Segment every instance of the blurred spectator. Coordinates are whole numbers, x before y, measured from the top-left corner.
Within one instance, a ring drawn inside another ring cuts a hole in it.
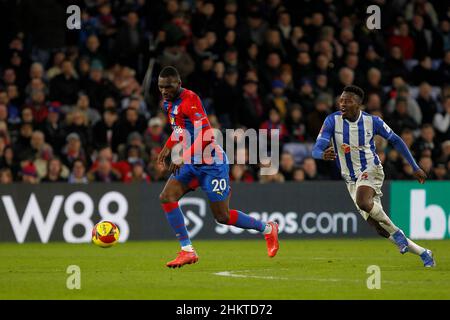
[[[88,125],[91,126],[95,125],[101,118],[100,113],[95,109],[90,108],[90,102],[89,98],[84,92],[80,92],[79,96],[78,97],[77,103],[74,108],[84,113],[87,118],[88,122]]]
[[[412,59],[414,55],[415,46],[414,39],[410,35],[409,25],[405,22],[401,22],[398,27],[394,30],[394,34],[389,38],[388,43],[391,48],[398,46],[401,50],[403,58],[406,60]]]
[[[76,108],[66,115],[66,122],[67,124],[65,129],[67,133],[76,133],[81,141],[83,148],[88,149],[91,145],[92,134],[91,133],[91,128],[88,121],[87,115],[80,109]]]
[[[13,181],[17,181],[21,169],[19,164],[16,158],[15,157],[13,148],[9,145],[4,148],[2,157],[0,159],[0,168],[6,168],[10,170],[12,174]]]
[[[24,183],[31,184],[35,184],[39,183],[37,172],[36,168],[32,162],[26,161],[23,165],[21,170],[21,174],[22,182]]]
[[[318,174],[317,167],[315,160],[311,157],[306,157],[303,162],[303,166],[302,166],[305,173],[305,180],[319,180],[323,178]]]
[[[443,112],[435,114],[433,120],[433,125],[437,132],[437,135],[440,141],[449,140],[450,140],[450,96],[448,96],[443,99]]]
[[[112,97],[116,98],[118,95],[118,89],[114,87],[110,80],[104,78],[103,71],[103,65],[99,60],[94,60],[91,64],[89,78],[83,83],[82,88],[85,91],[89,98],[91,107],[101,112],[103,103],[107,97]]]
[[[0,169],[0,184],[11,184],[13,181],[13,176],[11,170],[8,168],[4,168]]]
[[[98,164],[97,169],[89,173],[89,179],[94,182],[115,182],[120,181],[120,175],[114,169],[113,171],[112,165],[110,160],[103,158],[98,159]]]
[[[406,129],[415,130],[419,127],[415,121],[408,113],[408,109],[407,100],[402,97],[398,97],[395,101],[395,111],[388,117],[387,121],[390,127],[396,132],[401,132],[402,129]]]
[[[135,160],[131,165],[131,171],[125,176],[124,181],[124,182],[128,183],[137,182],[143,182],[148,183],[150,182],[150,178],[148,174],[144,171],[145,166],[144,161],[139,159],[140,160]]]
[[[432,64],[432,59],[428,56],[424,56],[419,60],[419,64],[414,67],[411,73],[411,81],[413,85],[418,85],[422,82],[426,82],[433,85],[439,85],[439,75],[437,71],[433,69]]]
[[[305,142],[307,138],[306,127],[305,121],[301,107],[299,104],[293,104],[288,115],[286,119],[286,126],[288,131],[289,137],[289,142]]]
[[[62,51],[58,51],[54,53],[53,57],[52,64],[46,73],[46,78],[50,80],[50,81],[56,76],[62,73],[62,64],[65,60],[65,53]]]
[[[384,73],[386,78],[386,82],[390,84],[393,78],[399,76],[403,78],[408,78],[409,74],[409,70],[406,68],[405,61],[404,63],[405,58],[400,47],[396,45],[390,48],[389,56],[387,58],[384,65]]]
[[[118,134],[118,143],[125,143],[128,138],[129,134],[133,132],[138,132],[139,134],[143,134],[147,127],[146,122],[144,117],[140,115],[136,109],[128,107],[124,112],[124,119],[120,120],[117,128]]]
[[[269,119],[261,124],[260,129],[264,129],[267,130],[268,138],[272,139],[271,138],[275,133],[276,132],[272,130],[278,130],[277,135],[278,135],[278,139],[277,140],[281,142],[286,142],[288,138],[288,132],[285,125],[284,124],[281,119],[280,113],[277,108],[273,108],[269,110]]]
[[[406,102],[407,110],[407,114],[414,119],[414,120],[418,126],[422,123],[422,113],[420,108],[416,100],[411,97],[409,88],[404,84],[397,89],[397,93],[395,99],[394,97],[389,100],[386,107],[388,114],[392,113],[397,104],[397,98],[404,98],[400,100]]]
[[[68,60],[64,60],[61,65],[61,74],[54,76],[50,82],[50,100],[60,101],[63,105],[71,105],[76,103],[78,94],[80,87],[79,81],[75,75],[75,72],[72,61]]]
[[[437,180],[448,180],[448,178],[446,164],[445,162],[438,162],[433,169],[434,179]]]
[[[285,152],[284,151],[281,155],[280,160],[280,172],[283,176],[285,181],[291,181],[294,179],[295,161],[293,155],[289,153]]]
[[[432,123],[434,116],[438,110],[438,106],[432,95],[432,87],[426,82],[422,82],[419,87],[419,94],[416,100],[421,110],[422,116],[422,124],[428,123]]]
[[[38,90],[31,93],[31,102],[23,107],[22,112],[22,120],[25,122],[32,122],[38,124],[42,123],[46,118],[48,114],[48,109],[45,100],[45,95],[42,90]],[[25,110],[30,110],[28,111],[32,114],[32,118],[24,117]]]
[[[115,55],[120,64],[128,66],[136,70],[138,67],[139,55],[143,48],[144,44],[144,36],[142,31],[139,25],[139,17],[137,13],[131,10],[125,17],[125,22],[121,28],[117,32],[115,43]]]
[[[62,176],[62,170],[63,170],[61,161],[57,158],[53,158],[48,161],[47,171],[47,175],[42,179],[41,178],[41,182],[65,182],[68,180],[64,178]]]
[[[102,119],[95,124],[93,128],[93,136],[96,138],[93,140],[94,146],[97,149],[102,146],[107,145],[111,147],[114,152],[117,152],[117,149],[120,143],[120,139],[118,135],[118,129],[119,125],[117,112],[115,108],[106,108],[103,115]]]
[[[436,161],[440,155],[441,149],[436,147],[435,134],[434,129],[431,124],[424,124],[421,128],[420,133],[420,137],[418,138],[413,146],[413,150],[414,150],[417,157],[428,156],[434,161]]]
[[[422,156],[419,161],[418,164],[427,175],[428,178],[431,179],[435,179],[435,176],[433,170],[433,161],[431,157],[429,156]]]
[[[76,159],[73,163],[72,170],[68,178],[68,182],[73,184],[75,183],[86,184],[88,183],[88,179],[86,175],[86,170],[84,162],[80,159]]]
[[[243,95],[244,99],[241,108],[238,112],[239,119],[239,123],[249,128],[259,128],[260,122],[266,111],[258,92],[258,81],[252,80],[246,80],[244,83],[244,91]]]
[[[82,161],[87,161],[88,158],[82,146],[81,142],[80,137],[77,133],[74,132],[69,134],[66,138],[66,144],[62,150],[62,160],[65,165],[69,167],[73,167],[73,162],[78,159],[82,159]]]
[[[192,58],[188,52],[184,51],[184,49],[178,45],[174,44],[168,46],[163,50],[162,55],[158,58],[161,65],[161,67],[170,66],[175,67],[178,71],[183,82],[187,81],[189,75],[193,72],[195,68],[195,64]]]
[[[325,119],[330,113],[330,109],[332,101],[330,97],[325,94],[321,94],[323,95],[318,96],[315,102],[315,110],[310,113],[307,117],[306,122],[307,131],[310,136],[316,138],[319,133]]]
[[[251,172],[247,167],[246,165],[242,164],[233,164],[235,165],[231,165],[230,174],[230,180],[236,183],[237,182],[244,182],[248,183],[256,181],[255,180],[252,173]]]
[[[48,110],[48,114],[46,119],[41,125],[42,130],[45,136],[45,140],[52,146],[56,154],[60,153],[64,143],[65,128],[60,119],[60,109],[61,107],[59,103],[50,103]]]
[[[300,82],[299,89],[296,96],[293,98],[294,102],[298,103],[303,107],[303,111],[304,111],[306,116],[308,114],[315,109],[315,93],[314,93],[312,84],[311,80],[306,78],[307,79],[302,79]]]
[[[14,153],[19,161],[24,160],[30,155],[32,151],[31,149],[31,145],[30,143],[33,130],[33,127],[31,123],[22,123],[20,127],[19,136],[14,144]]]
[[[164,131],[163,124],[160,118],[155,117],[150,119],[148,123],[148,127],[144,135],[144,139],[146,147],[150,150],[154,149],[159,147],[161,150],[168,138],[168,135]]]
[[[294,169],[293,180],[293,181],[297,182],[301,182],[305,181],[305,172],[302,168],[298,167]]]
[[[271,85],[272,91],[267,95],[265,104],[270,108],[274,108],[277,109],[282,119],[286,118],[286,115],[289,103],[289,99],[285,94],[285,83],[281,80],[273,80]]]
[[[0,104],[7,106],[8,116],[8,122],[14,124],[20,122],[20,116],[18,107],[11,103],[8,94],[4,89],[0,88]]]

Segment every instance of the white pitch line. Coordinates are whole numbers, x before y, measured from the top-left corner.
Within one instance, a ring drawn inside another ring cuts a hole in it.
[[[220,272],[214,273],[214,275],[231,277],[242,278],[254,278],[259,279],[280,280],[289,280],[304,281],[308,281],[337,282],[341,281],[344,282],[362,282],[362,280],[346,279],[341,279],[331,278],[327,279],[319,278],[290,278],[284,277],[268,276],[246,275],[241,274],[237,274],[236,271],[222,271],[224,272]],[[239,272],[248,272],[248,270],[243,270]]]
[[[225,271],[214,273],[212,274],[219,276],[239,278],[253,278],[257,279],[278,280],[310,281],[323,282],[349,282],[360,283],[365,284],[366,279],[352,279],[330,278],[292,278],[272,276],[267,276],[249,275],[239,274],[236,272],[251,272],[251,270],[241,270],[239,271]],[[402,280],[382,280],[382,283],[406,283]],[[419,283],[428,281],[424,280],[413,280],[411,281],[406,281],[406,282]]]
[[[246,275],[236,274],[231,271],[222,271],[224,272],[220,272],[214,273],[214,275],[231,277],[244,278],[252,278],[261,279],[280,280],[289,280],[289,278],[280,277],[268,276],[264,276]]]

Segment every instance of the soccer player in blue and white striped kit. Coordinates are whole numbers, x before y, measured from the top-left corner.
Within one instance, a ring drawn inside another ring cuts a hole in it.
[[[422,185],[425,181],[426,175],[422,169],[418,166],[403,140],[380,118],[369,114],[361,110],[364,94],[363,90],[357,86],[351,85],[344,88],[338,103],[340,110],[326,117],[312,152],[314,159],[335,160],[347,185],[351,197],[363,218],[376,229],[378,234],[389,239],[397,245],[401,253],[411,252],[420,256],[425,267],[435,267],[435,262],[431,250],[423,248],[406,237],[403,232],[390,219],[382,208],[381,199],[382,194],[381,189],[384,179],[383,168],[375,149],[374,136],[379,135],[388,140],[413,168],[414,176]]]

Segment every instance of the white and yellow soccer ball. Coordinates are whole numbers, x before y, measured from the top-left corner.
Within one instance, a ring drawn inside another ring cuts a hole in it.
[[[94,244],[103,248],[107,248],[113,246],[118,242],[120,233],[119,228],[113,223],[109,221],[101,221],[95,225],[92,231],[92,240]]]

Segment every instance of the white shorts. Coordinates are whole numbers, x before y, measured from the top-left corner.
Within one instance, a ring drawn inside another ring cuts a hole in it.
[[[375,190],[374,202],[377,202],[382,207],[381,200],[382,194],[381,190],[384,180],[384,173],[382,165],[374,167],[369,168],[358,176],[357,182],[351,181],[346,183],[349,192],[351,197],[355,204],[359,212],[366,221],[370,214],[364,211],[359,208],[356,202],[356,193],[359,186],[368,186]]]

